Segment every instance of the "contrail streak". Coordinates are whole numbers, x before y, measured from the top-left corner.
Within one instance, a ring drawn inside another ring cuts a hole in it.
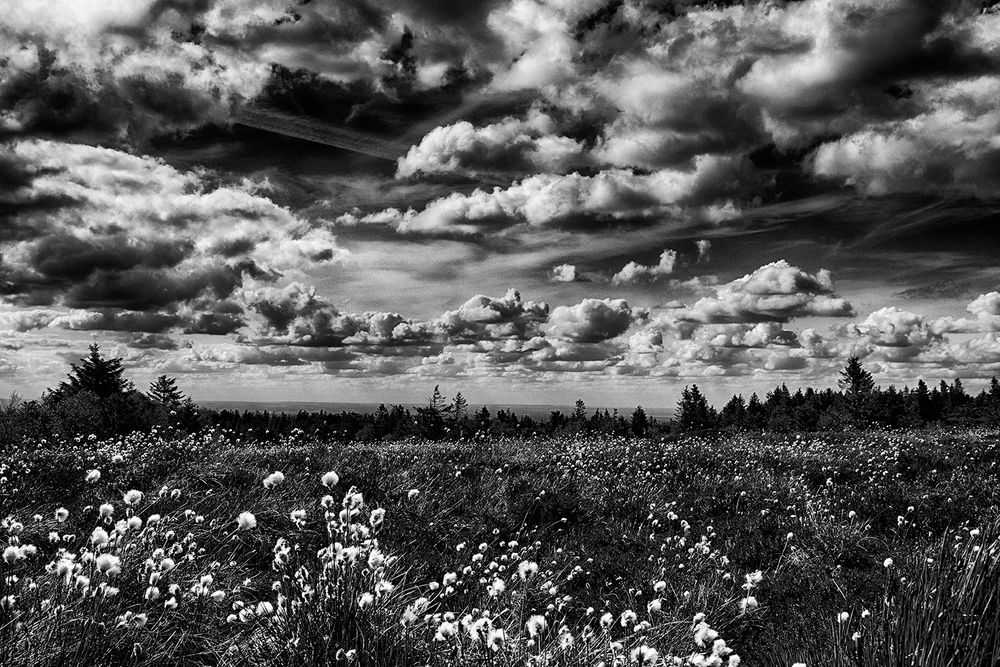
[[[338,127],[306,117],[262,107],[248,106],[243,109],[234,121],[238,124],[282,135],[313,142],[395,162],[409,151],[410,145],[362,132]],[[504,186],[511,180],[503,175],[485,172],[455,174],[464,177],[475,183],[491,186]],[[457,112],[453,111],[447,116],[455,116]],[[472,105],[462,105],[466,108]]]
[[[325,123],[275,110],[258,107],[245,107],[236,119],[237,123],[254,128],[342,149],[391,161],[395,161],[407,151],[409,147],[401,144],[359,131],[336,127]]]

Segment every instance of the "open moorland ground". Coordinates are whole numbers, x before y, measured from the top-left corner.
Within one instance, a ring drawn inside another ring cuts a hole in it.
[[[785,436],[752,434],[691,436],[668,440],[585,436],[529,440],[477,437],[463,442],[323,443],[298,435],[272,443],[242,442],[219,430],[187,435],[166,431],[105,441],[89,437],[4,451],[0,484],[0,507],[7,544],[0,567],[0,664],[9,665],[651,665],[994,665],[1000,663],[1000,573],[998,539],[1000,434],[985,429]]]

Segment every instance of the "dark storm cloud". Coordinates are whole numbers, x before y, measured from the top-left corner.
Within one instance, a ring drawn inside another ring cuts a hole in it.
[[[190,304],[193,314],[188,319],[184,328],[184,333],[191,334],[223,335],[234,333],[246,325],[243,306],[232,300]]]
[[[42,46],[24,45],[21,50],[32,51],[36,60],[36,67],[17,71],[10,63],[9,56],[0,62],[0,107],[19,120],[17,129],[0,129],[0,137],[37,134],[67,135],[75,133],[97,136],[111,135],[124,120],[123,109],[93,89],[82,72],[56,63],[57,53]]]
[[[962,78],[997,72],[997,56],[973,43],[967,27],[954,19],[961,17],[968,20],[974,17],[975,5],[968,2],[936,1],[932,2],[889,2],[882,4],[831,4],[825,9],[803,9],[803,14],[811,14],[827,28],[827,33],[812,39],[805,52],[765,57],[754,63],[743,80],[743,89],[766,109],[787,122],[804,122],[839,118],[850,122],[851,114],[861,114],[855,118],[895,117],[912,110],[910,85],[923,80],[945,77]]]
[[[168,313],[125,311],[118,309],[102,308],[88,311],[79,311],[58,317],[53,321],[54,325],[70,330],[93,331],[114,331],[141,332],[149,334],[160,334],[178,325],[181,320],[177,315]]]
[[[223,266],[185,272],[169,272],[144,269],[132,269],[125,271],[101,271],[90,276],[86,281],[74,284],[64,295],[64,305],[73,308],[93,308],[112,307],[133,310],[146,310],[172,306],[204,296],[213,296],[218,299],[226,298],[238,287],[243,284],[243,272],[237,267]]]
[[[132,241],[123,235],[112,236],[99,239],[82,239],[67,235],[51,235],[43,238],[34,246],[31,267],[44,277],[57,281],[73,282],[85,279],[99,271],[124,271],[138,267],[161,268],[176,266],[192,252],[193,242],[189,240],[178,242],[150,240],[138,243]]]
[[[6,155],[9,178],[8,201],[19,208],[17,232],[0,239],[0,291],[10,304],[53,306],[72,309],[70,318],[55,324],[78,329],[159,332],[177,328],[194,333],[230,334],[244,325],[243,306],[228,298],[249,283],[271,283],[287,270],[339,261],[346,255],[328,231],[311,225],[258,193],[255,184],[218,182],[207,172],[180,172],[155,159],[85,145],[33,140],[17,142]],[[51,205],[33,207],[38,200]]]
[[[142,334],[134,334],[127,339],[126,344],[129,348],[139,349],[168,350],[175,350],[180,347],[180,343],[175,339],[170,336],[156,333],[144,333]]]

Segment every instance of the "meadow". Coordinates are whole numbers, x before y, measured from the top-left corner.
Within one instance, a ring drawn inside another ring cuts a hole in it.
[[[297,433],[271,441],[246,441],[217,428],[190,435],[167,428],[108,440],[86,437],[7,448],[0,464],[0,514],[7,541],[0,566],[0,664],[13,667],[47,665],[550,665],[972,666],[1000,664],[1000,467],[1000,435],[996,430],[962,429],[797,435],[739,433],[650,438],[593,435],[517,438],[477,435],[456,443],[408,439],[396,442],[332,443]]]

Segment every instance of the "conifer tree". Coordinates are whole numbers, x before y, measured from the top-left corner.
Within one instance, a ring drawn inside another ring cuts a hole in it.
[[[641,406],[637,406],[631,416],[630,425],[630,429],[633,434],[638,437],[644,437],[647,433],[649,424],[647,415]]]
[[[843,392],[847,418],[854,426],[863,426],[871,416],[872,400],[875,389],[875,384],[871,373],[864,368],[857,356],[852,356],[848,360],[840,374],[839,386]]]
[[[452,419],[457,423],[461,423],[465,421],[468,415],[468,403],[460,391],[458,392],[455,397],[451,406]]]
[[[684,430],[711,428],[715,425],[715,411],[709,405],[706,398],[694,383],[691,387],[686,386],[682,392],[682,397],[677,407],[676,418],[679,425]]]
[[[181,406],[185,401],[186,397],[178,388],[176,384],[176,380],[165,375],[161,375],[151,384],[147,396],[153,401],[168,410],[175,410]]]
[[[66,381],[62,382],[52,395],[57,399],[75,395],[83,391],[88,391],[101,398],[123,395],[133,390],[132,382],[124,377],[124,369],[121,358],[106,359],[101,355],[98,343],[92,343],[89,348],[89,355],[81,360],[79,364],[71,364],[71,370]]]
[[[426,407],[417,408],[418,418],[421,434],[431,439],[440,439],[445,434],[445,417],[453,411],[453,406],[441,392],[438,385],[436,385]]]

